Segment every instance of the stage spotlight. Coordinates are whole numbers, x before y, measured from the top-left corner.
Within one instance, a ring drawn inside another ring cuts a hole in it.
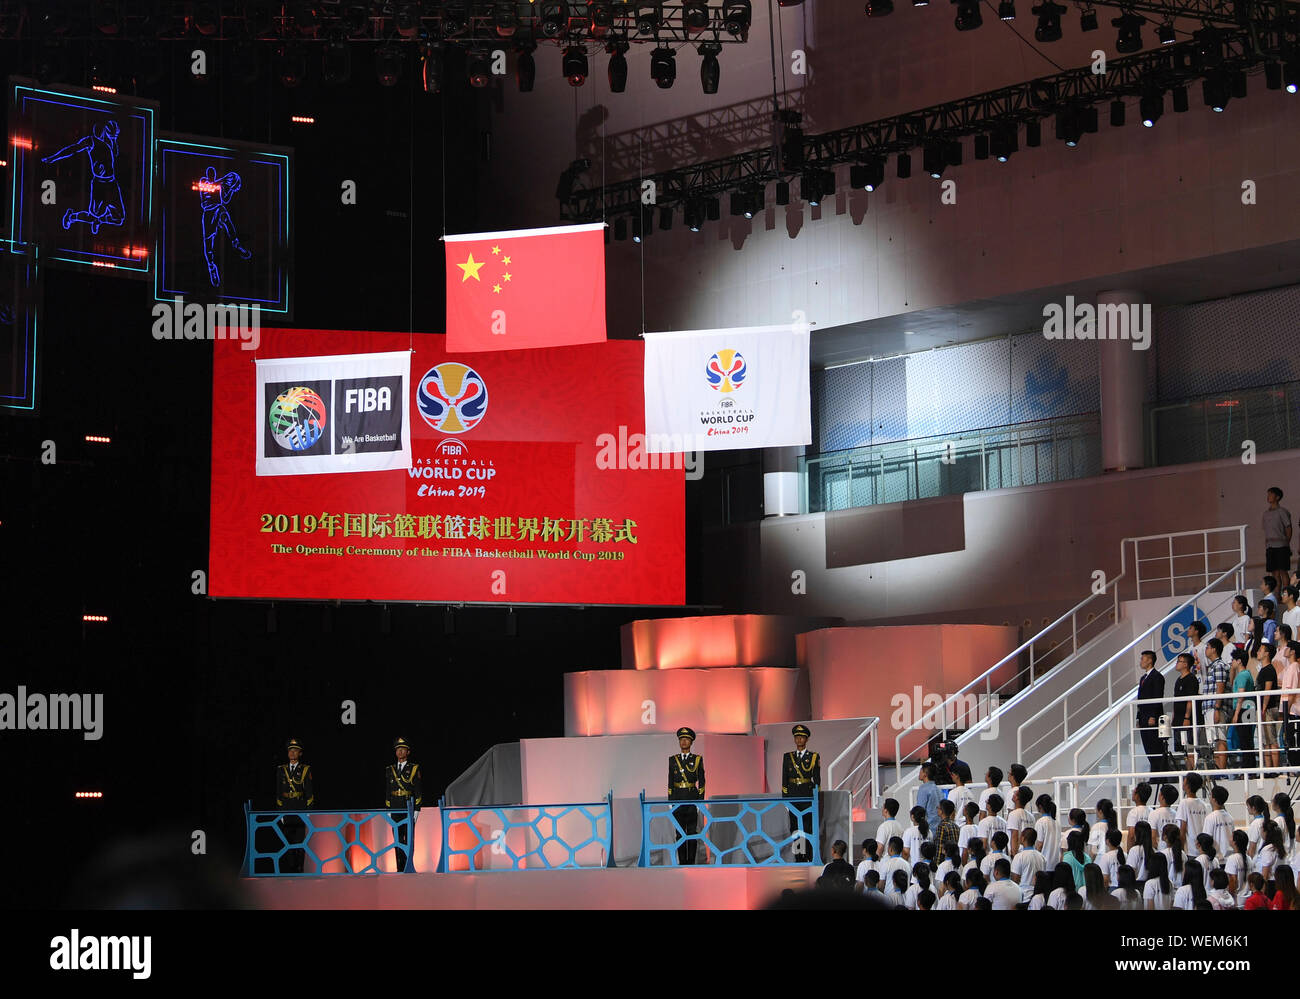
[[[636,7],[636,30],[638,34],[647,36],[656,34],[662,22],[662,5],[658,3],[639,3]]]
[[[738,36],[747,32],[751,25],[752,19],[751,3],[747,0],[726,0],[723,5],[722,14],[724,29],[733,36]]]
[[[709,95],[718,94],[720,79],[720,65],[718,57],[721,52],[721,44],[716,42],[700,44],[699,51],[702,58],[700,69],[702,92]]]
[[[395,12],[395,28],[400,36],[409,39],[417,37],[421,24],[419,3],[399,3]],[[513,3],[499,6],[513,7]]]
[[[853,165],[850,169],[850,181],[853,188],[870,192],[876,190],[883,182],[884,176],[885,162],[883,157],[872,157],[861,163]]]
[[[1110,110],[1110,123],[1112,127],[1123,127],[1126,123],[1126,106],[1123,100],[1118,99],[1111,101]]]
[[[1283,72],[1284,88],[1287,93],[1295,95],[1300,87],[1300,56],[1293,55],[1287,61]]]
[[[834,170],[811,169],[804,172],[801,178],[801,194],[804,200],[814,207],[818,206],[826,199],[834,196],[836,184]]]
[[[569,17],[568,5],[564,2],[550,2],[541,4],[540,29],[543,35],[548,38],[554,38],[563,34],[566,29]]]
[[[376,77],[381,86],[388,87],[394,87],[399,81],[401,76],[403,61],[402,51],[394,46],[383,46],[376,51],[375,62]]]
[[[1229,94],[1226,79],[1220,74],[1216,73],[1206,78],[1202,83],[1204,104],[1215,112],[1220,113],[1225,110],[1229,99]]]
[[[988,134],[976,134],[973,141],[974,151],[974,159],[978,161],[982,161],[987,159],[989,155],[990,140]]]
[[[1171,90],[1172,108],[1175,113],[1183,113],[1188,111],[1189,105],[1188,95],[1186,87],[1180,84],[1175,86]]]
[[[1162,115],[1163,111],[1163,92],[1157,89],[1152,89],[1143,94],[1140,101],[1140,112],[1142,123],[1145,127],[1152,128]]]
[[[697,232],[701,230],[704,219],[704,205],[700,199],[689,199],[686,204],[684,212],[686,227],[693,232]]]
[[[606,0],[606,2],[594,2],[589,5],[590,29],[590,34],[597,37],[605,35],[614,24],[614,14],[611,4]]]
[[[1026,123],[1025,131],[1027,147],[1034,148],[1041,146],[1041,122],[1034,120]]]
[[[1015,20],[1016,16],[1014,2],[1011,0],[1001,0],[998,7],[998,15],[1000,20],[1007,21]]]
[[[868,17],[879,17],[891,14],[894,10],[894,5],[893,0],[869,0],[865,5],[865,12]]]
[[[1136,52],[1142,50],[1141,28],[1146,22],[1145,18],[1127,11],[1122,15],[1111,20],[1112,26],[1118,29],[1116,49],[1119,53],[1124,54]]]
[[[692,2],[686,2],[683,7],[683,22],[688,32],[693,34],[698,33],[708,27],[710,22],[710,14],[708,4],[702,0],[692,0]]]
[[[986,155],[990,154],[1000,162],[1007,162],[1012,152],[1009,137],[1014,134],[1014,125],[1011,129],[995,127],[987,139]],[[977,159],[981,159],[979,137],[977,135],[975,155]]]
[[[910,154],[906,152],[898,153],[896,167],[896,171],[898,179],[908,179],[911,175],[911,158]]]
[[[634,243],[640,244],[643,239],[643,227],[642,220],[639,214],[632,217],[631,224],[631,236]]]
[[[659,226],[661,231],[667,231],[671,230],[673,222],[673,211],[671,206],[664,205],[660,207],[659,216]]]
[[[1088,32],[1098,30],[1098,17],[1095,9],[1089,6],[1080,13],[1080,29],[1084,32]]]
[[[492,16],[493,27],[498,36],[504,38],[512,37],[516,32],[519,26],[519,21],[514,2],[510,0],[510,2],[499,2],[494,4]]]
[[[623,43],[618,43],[607,47],[607,51],[610,55],[608,66],[608,81],[611,92],[616,93],[625,93],[628,75],[628,66],[626,57],[627,45]]]
[[[651,55],[651,77],[660,89],[668,89],[672,87],[676,77],[675,53],[669,48],[657,48]]]
[[[1077,148],[1083,133],[1083,124],[1080,116],[1075,108],[1065,108],[1057,112],[1055,120],[1055,129],[1056,137],[1065,143],[1068,148]]]
[[[443,55],[441,47],[436,45],[426,45],[423,50],[422,81],[423,88],[426,93],[437,94],[441,92],[441,86],[443,70]]]
[[[1062,36],[1061,15],[1066,12],[1067,8],[1050,0],[1032,7],[1032,13],[1038,17],[1038,22],[1035,29],[1035,39],[1040,42],[1052,42],[1060,40]]]
[[[747,220],[752,220],[756,214],[762,213],[765,208],[765,189],[762,185],[752,184],[741,189],[744,197],[744,209],[742,213]]]
[[[925,144],[923,148],[923,170],[934,179],[940,179],[947,165],[944,146],[938,142],[933,141]]]
[[[584,49],[577,46],[571,46],[564,51],[562,60],[563,74],[567,79],[571,87],[579,87],[585,84],[589,69],[588,58]]]
[[[1229,80],[1231,96],[1235,99],[1243,99],[1248,96],[1248,85],[1247,74],[1244,69],[1234,69],[1229,74]]]
[[[721,216],[721,206],[718,197],[710,197],[705,200],[706,217],[708,221],[719,221]]]
[[[1176,35],[1173,23],[1169,20],[1157,26],[1157,38],[1162,45],[1167,45],[1174,44],[1176,40]]]
[[[954,21],[955,28],[960,31],[974,30],[982,25],[982,18],[979,0],[950,0],[957,8],[957,14]]]
[[[287,88],[294,88],[300,85],[307,76],[307,66],[305,53],[302,47],[296,43],[289,43],[278,50],[276,58],[276,74],[283,86]]]
[[[322,75],[325,83],[341,85],[347,83],[350,79],[351,62],[350,58],[351,54],[348,44],[337,41],[328,43],[324,49],[322,67]]]
[[[486,88],[491,80],[491,56],[486,50],[471,50],[467,57],[467,73],[470,85],[475,88]]]
[[[790,186],[788,182],[784,180],[780,180],[775,184],[774,195],[774,201],[777,206],[788,206],[790,203]]]
[[[528,93],[533,91],[536,77],[536,66],[533,54],[533,46],[522,46],[517,49],[516,64],[516,79],[519,92]]]
[[[1265,76],[1267,89],[1272,90],[1280,90],[1282,86],[1282,65],[1277,62],[1268,62],[1265,66]]]

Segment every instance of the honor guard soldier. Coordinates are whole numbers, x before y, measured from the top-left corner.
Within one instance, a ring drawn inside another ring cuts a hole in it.
[[[820,761],[818,753],[805,749],[811,733],[807,726],[798,723],[792,728],[796,749],[784,755],[782,766],[782,796],[788,798],[812,798],[820,785]],[[793,851],[796,862],[812,862],[812,847],[809,838],[800,838],[793,843]],[[812,832],[811,810],[805,815],[790,814],[790,830],[793,835],[799,829],[808,835]]]
[[[422,803],[422,780],[419,765],[410,761],[411,746],[400,736],[393,745],[397,762],[386,769],[386,788],[385,803],[387,808],[402,808],[401,812],[391,812],[391,818],[395,821],[397,872],[405,872],[407,865],[407,853],[403,848],[409,843],[407,824],[405,820],[407,802],[412,800],[417,816]]]
[[[291,738],[286,743],[287,763],[276,767],[276,806],[282,810],[295,811],[310,808],[314,805],[314,792],[310,766],[301,762],[303,748],[298,740]],[[303,842],[306,832],[306,824],[297,815],[286,815],[279,820],[282,834],[287,844],[293,845]],[[280,873],[303,873],[305,851],[301,849],[290,849],[284,854],[282,863],[278,865]]]
[[[697,734],[687,726],[677,730],[680,752],[670,757],[668,763],[668,799],[673,800],[702,800],[705,796],[705,770],[702,757],[690,751]],[[694,806],[683,806],[673,809],[674,817],[688,836],[695,834],[698,828],[698,809]],[[678,864],[695,865],[697,854],[698,840],[690,839],[683,842],[677,849]]]

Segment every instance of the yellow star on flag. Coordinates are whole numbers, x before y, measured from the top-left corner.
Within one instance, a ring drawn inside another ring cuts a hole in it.
[[[493,292],[499,294],[502,290],[501,284],[494,284],[493,288]]]
[[[511,257],[507,255],[503,257],[503,264],[507,266],[511,265]]]
[[[478,273],[479,269],[483,266],[484,262],[475,262],[471,251],[466,262],[456,265],[461,268],[463,272],[462,283],[472,277],[476,280],[481,280]]]
[[[509,282],[512,276],[509,272],[503,274],[503,281]]]
[[[500,253],[500,249],[499,246],[493,246],[491,251],[494,256]],[[508,257],[507,260],[508,263]]]

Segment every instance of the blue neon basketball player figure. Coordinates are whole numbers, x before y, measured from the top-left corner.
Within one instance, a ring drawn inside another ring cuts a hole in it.
[[[76,223],[88,223],[93,234],[97,234],[101,225],[121,226],[125,221],[125,212],[121,190],[116,177],[116,161],[119,149],[120,125],[114,120],[109,120],[93,127],[90,134],[42,159],[46,163],[54,163],[80,153],[87,154],[91,165],[90,203],[87,210],[79,211],[68,209],[62,218],[62,227],[66,230]]]
[[[214,255],[218,231],[224,231],[232,247],[246,260],[252,256],[251,252],[241,244],[227,207],[243,184],[238,173],[232,171],[217,179],[215,167],[209,166],[198,185],[202,217],[203,247],[210,281],[213,287],[219,287],[221,283],[221,274]]]

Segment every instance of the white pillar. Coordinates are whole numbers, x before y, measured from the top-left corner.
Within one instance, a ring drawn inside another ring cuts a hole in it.
[[[1136,349],[1144,342],[1149,349],[1155,334],[1150,324],[1150,306],[1145,304],[1140,293],[1132,291],[1107,291],[1097,296],[1097,335],[1098,339],[1102,467],[1104,472],[1141,468],[1145,464],[1143,413],[1143,402],[1148,349]],[[1140,329],[1145,340],[1134,337]],[[1123,314],[1113,307],[1123,306]]]
[[[805,452],[802,446],[777,448],[765,448],[763,454],[764,517],[799,514],[799,484],[798,459]]]

